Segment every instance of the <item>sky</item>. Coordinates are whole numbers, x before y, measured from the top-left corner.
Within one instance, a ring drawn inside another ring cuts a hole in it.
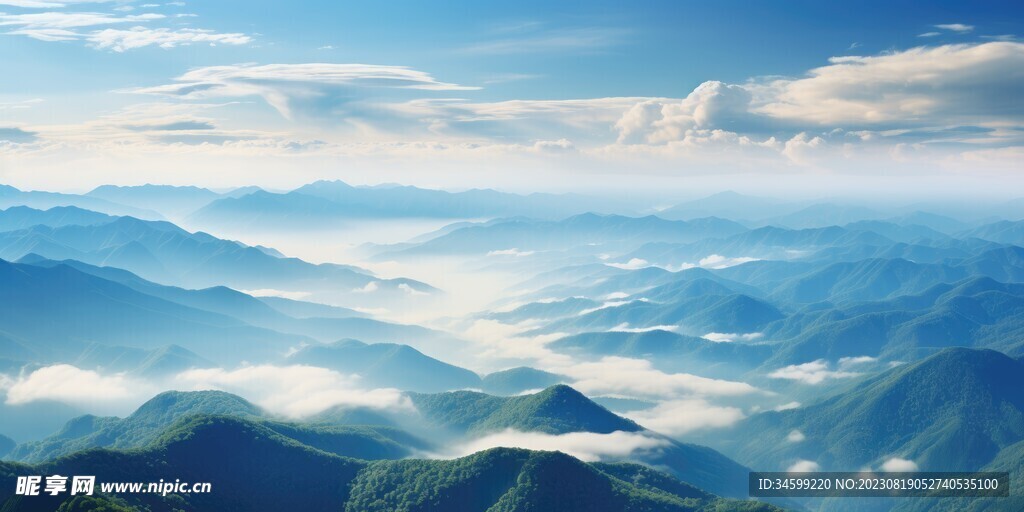
[[[779,2],[333,2],[89,0],[0,0],[0,182],[27,189],[85,190],[100,184],[168,183],[223,187],[247,185],[288,188],[319,179],[340,179],[359,184],[398,182],[455,189],[484,186],[515,190],[718,187],[837,188],[917,187],[1010,191],[1021,185],[1024,156],[1024,6],[1018,2]]]

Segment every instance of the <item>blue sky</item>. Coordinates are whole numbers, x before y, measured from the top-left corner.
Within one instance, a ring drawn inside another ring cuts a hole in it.
[[[0,180],[27,187],[84,187],[105,182],[195,183],[222,186],[249,183],[285,186],[323,177],[370,183],[395,180],[447,186],[517,185],[510,172],[528,169],[571,183],[583,174],[615,177],[626,173],[665,177],[755,174],[762,176],[975,175],[999,179],[1020,174],[1024,80],[1023,7],[1009,2],[839,2],[416,2],[132,1],[0,0],[0,50],[6,78],[0,82]],[[226,164],[247,167],[245,173],[225,169]]]

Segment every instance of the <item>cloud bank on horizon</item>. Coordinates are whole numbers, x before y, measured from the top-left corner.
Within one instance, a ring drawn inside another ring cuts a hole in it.
[[[634,7],[623,20],[597,15],[586,25],[526,4],[517,12],[489,9],[467,28],[451,29],[442,12],[425,13],[418,30],[383,42],[363,29],[340,43],[336,33],[349,19],[318,20],[313,9],[293,8],[307,34],[274,18],[242,15],[228,7],[178,2],[164,3],[4,0],[0,29],[13,42],[0,53],[20,52],[5,65],[15,80],[0,91],[0,180],[31,186],[117,182],[295,183],[321,177],[345,178],[418,164],[412,178],[490,174],[498,182],[511,179],[502,171],[534,164],[566,173],[621,171],[659,175],[802,174],[1004,175],[1018,169],[1024,150],[1024,109],[1018,95],[1024,80],[1024,43],[1006,29],[1018,29],[1020,16],[1001,24],[984,22],[1006,13],[1000,4],[977,8],[960,20],[917,20],[893,14],[891,26],[870,32],[868,13],[846,20],[845,28],[863,31],[861,40],[839,44],[840,35],[800,40],[771,27],[746,27],[780,45],[822,43],[762,62],[753,61],[770,48],[740,45],[694,49],[680,36],[666,36],[676,13],[671,8],[662,22],[652,18],[654,7]],[[45,57],[53,64],[43,75],[63,77],[63,82],[40,83],[30,56]],[[799,14],[807,25],[835,23],[812,9]],[[662,68],[630,69],[631,59],[647,60],[659,56]],[[720,26],[738,40],[750,20],[741,14],[734,27]],[[60,66],[69,58],[95,63],[96,70]],[[224,170],[223,162],[254,162],[246,171]],[[347,13],[353,20],[375,14],[369,6]],[[377,26],[394,37],[403,22]],[[425,50],[416,38],[429,36],[437,42]],[[704,12],[710,25],[722,12]],[[665,85],[663,75],[679,79]]]

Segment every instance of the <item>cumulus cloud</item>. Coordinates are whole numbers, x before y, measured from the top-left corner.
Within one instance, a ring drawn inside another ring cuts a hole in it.
[[[371,281],[361,288],[353,289],[353,292],[360,293],[371,293],[375,292],[379,290],[379,283],[376,281]]]
[[[752,96],[743,86],[727,84],[716,81],[709,81],[701,84],[681,101],[646,100],[635,105],[616,122],[619,143],[660,143],[682,139],[689,131],[699,129],[721,129],[735,131],[746,131],[751,127],[744,125],[755,120],[749,109]]]
[[[748,342],[757,340],[763,337],[763,333],[757,332],[741,334],[743,333],[724,333],[710,332],[701,337],[705,339],[716,342],[728,342],[743,341]]]
[[[216,389],[240,395],[273,412],[296,418],[311,415],[335,406],[367,407],[376,409],[415,410],[408,398],[397,389],[367,389],[359,387],[359,376],[343,375],[337,372],[323,368],[301,365],[280,366],[260,365],[228,370],[222,368],[188,370],[175,376],[175,384],[180,388],[195,390]]]
[[[326,139],[285,137],[285,131],[243,134],[190,134],[178,137],[123,138],[124,132],[89,136],[86,125],[77,125],[76,140],[50,138],[54,128],[31,126],[47,144],[15,149],[26,158],[35,158],[41,148],[83,158],[112,155],[136,158],[156,154],[188,154],[198,164],[222,157],[251,157],[264,175],[273,175],[266,168],[296,162],[295,157],[317,156],[317,169],[328,169],[335,158],[344,157],[368,168],[391,169],[432,157],[441,158],[454,169],[473,168],[500,160],[509,168],[540,167],[539,175],[554,169],[612,169],[627,165],[639,172],[660,174],[669,169],[690,174],[830,171],[862,173],[866,169],[944,173],[969,169],[976,172],[1014,170],[1024,139],[1018,129],[1024,109],[1016,99],[1024,44],[1003,38],[976,43],[922,47],[863,56],[839,56],[799,77],[754,78],[739,84],[709,81],[680,98],[625,97],[555,100],[512,100],[488,102],[434,96],[472,88],[442,81],[425,72],[396,66],[322,63],[213,66],[195,69],[166,84],[132,90],[175,100],[261,98],[288,117],[310,116],[346,126],[347,132],[326,131]],[[10,30],[33,30],[38,37],[85,40],[91,32],[39,22],[29,28],[19,17]],[[100,28],[124,32],[138,26],[158,32],[160,20],[116,21]],[[117,172],[127,173],[138,164],[125,161]],[[127,17],[101,13],[103,23]],[[268,163],[266,156],[282,158]]]
[[[1024,44],[1005,38],[979,43],[920,47],[868,56],[841,56],[830,59],[828,64],[809,71],[805,77],[754,79],[740,85],[711,81],[703,83],[682,100],[645,98],[625,109],[614,125],[618,136],[614,152],[630,154],[634,160],[642,153],[628,148],[645,148],[646,154],[691,159],[724,147],[734,155],[742,152],[746,160],[764,157],[767,163],[820,168],[865,155],[856,153],[857,147],[895,147],[905,140],[934,142],[937,138],[974,143],[1020,144],[1020,135],[996,136],[1005,132],[998,127],[1020,124],[1024,110],[1014,99],[1014,85],[1021,80],[1019,69],[1024,69]],[[943,132],[949,126],[977,126],[969,141],[964,134]],[[938,30],[966,33],[973,28],[962,24],[936,25]],[[837,140],[846,134],[858,134],[859,140]]]
[[[861,375],[860,373],[841,370],[833,370],[828,362],[824,358],[811,362],[783,367],[770,373],[769,377],[777,379],[781,379],[798,381],[807,384],[819,384],[828,379],[837,379],[855,377]]]
[[[881,466],[881,470],[887,472],[915,472],[919,470],[918,466],[914,461],[896,457],[894,457],[885,461]]]
[[[626,416],[649,429],[669,435],[676,436],[703,429],[729,427],[745,417],[743,411],[736,407],[714,405],[703,399],[697,398],[691,398],[661,402],[653,408],[628,412]]]
[[[618,431],[606,434],[582,432],[555,435],[533,432],[522,432],[510,429],[469,441],[441,454],[434,455],[440,458],[456,458],[496,447],[519,448],[546,451],[560,451],[585,461],[594,462],[606,459],[621,459],[669,446],[670,441],[642,432],[628,432]]]
[[[810,472],[815,472],[820,470],[820,465],[816,462],[808,460],[800,459],[788,467],[786,471],[791,473]]]
[[[791,443],[798,443],[803,441],[807,438],[801,431],[797,430],[792,430],[787,436],[786,440]]]
[[[754,111],[776,118],[822,125],[842,126],[901,125],[905,126],[938,125],[992,121],[1020,120],[1024,108],[1008,99],[1024,68],[1024,44],[997,41],[978,44],[964,44],[923,47],[871,56],[833,57],[828,65],[811,70],[806,78],[781,79],[760,85],[757,92],[764,100]],[[814,138],[806,135],[804,143],[812,143]]]
[[[818,150],[824,148],[827,143],[822,137],[809,135],[805,132],[801,132],[785,142],[782,154],[795,163],[806,165],[810,165],[814,163],[815,156],[819,154]]]

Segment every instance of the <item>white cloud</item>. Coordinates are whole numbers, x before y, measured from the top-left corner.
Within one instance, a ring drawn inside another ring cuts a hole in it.
[[[54,29],[70,29],[106,25],[143,22],[162,19],[164,15],[153,13],[138,15],[118,16],[104,13],[88,12],[44,12],[40,13],[10,14],[0,13],[0,26],[15,27],[25,31]],[[32,35],[26,32],[15,32],[24,35]]]
[[[801,132],[785,142],[782,154],[795,163],[806,165],[812,165],[814,162],[814,157],[818,154],[818,150],[823,148],[827,144],[823,138],[819,136],[810,136],[805,132]]]
[[[529,326],[510,325],[493,320],[478,319],[462,332],[462,337],[473,342],[476,348],[480,350],[478,357],[492,365],[502,361],[521,362],[551,366],[570,364],[572,360],[567,356],[557,353],[546,347],[549,343],[565,336],[564,332],[532,336],[524,335],[523,331],[529,329]]]
[[[681,326],[675,325],[659,325],[647,327],[630,327],[630,323],[622,323],[608,330],[608,332],[617,332],[640,333],[660,330],[674,332]]]
[[[733,342],[742,340],[747,342],[754,341],[763,337],[763,333],[758,332],[748,333],[724,333],[710,332],[701,337],[714,342]]]
[[[471,90],[476,88],[441,82],[424,72],[400,66],[328,63],[306,63],[302,64],[272,64],[264,65],[246,64],[203,67],[192,70],[179,77],[172,84],[129,90],[134,93],[161,95],[192,99],[203,98],[260,96],[286,117],[291,117],[297,106],[324,107],[325,101],[335,106],[360,89],[386,90],[457,91]]]
[[[989,42],[980,44],[964,44],[923,47],[871,56],[833,57],[828,65],[811,70],[806,78],[782,79],[753,86],[761,99],[754,111],[779,119],[830,126],[867,126],[883,124],[910,126],[928,125],[945,126],[958,123],[978,124],[988,121],[1020,120],[1023,111],[1010,102],[1008,95],[1019,79],[1016,72],[1006,72],[1024,68],[1024,45],[1011,42]],[[812,145],[814,138],[808,135],[801,142]]]
[[[974,26],[960,23],[954,23],[950,24],[938,24],[933,26],[939,29],[961,33],[965,33],[970,32],[974,30]]]
[[[442,458],[456,458],[496,447],[519,448],[546,451],[560,451],[585,461],[592,462],[608,459],[628,458],[639,453],[648,452],[671,445],[669,441],[646,433],[618,431],[606,434],[582,432],[556,435],[532,432],[522,432],[510,429],[466,442],[445,453],[435,455]]]
[[[797,430],[792,430],[787,436],[786,440],[791,443],[798,443],[803,441],[807,438],[801,431]]]
[[[657,144],[682,139],[693,130],[718,128],[725,129],[736,129],[753,120],[748,108],[753,97],[743,86],[726,84],[718,81],[709,81],[701,84],[681,101],[647,100],[637,103],[616,122],[618,133],[618,142],[626,144],[647,143]]]
[[[555,154],[572,152],[576,150],[574,143],[564,138],[556,140],[539,140],[534,142],[533,148],[536,152]]]
[[[759,261],[759,258],[749,257],[727,257],[717,254],[712,254],[703,258],[696,263],[684,262],[677,265],[666,265],[662,267],[667,270],[675,272],[700,267],[715,270],[722,269],[754,261]]]
[[[217,44],[236,45],[248,44],[252,41],[251,37],[242,33],[218,33],[211,30],[186,28],[173,30],[165,28],[150,29],[143,27],[134,27],[126,30],[114,29],[106,29],[94,32],[88,35],[87,39],[92,46],[98,49],[109,49],[116,52],[120,52],[152,45],[167,49],[197,43],[204,43],[212,46]]]
[[[521,251],[517,248],[509,248],[511,249],[495,250],[489,251],[486,256],[509,256],[522,257],[529,256],[536,253],[533,251]]]
[[[629,412],[625,415],[648,429],[669,435],[676,436],[703,429],[728,427],[741,420],[745,417],[741,409],[734,407],[714,405],[701,398],[691,398],[662,402],[650,409]]]
[[[341,126],[341,131],[311,124],[221,137],[161,138],[125,138],[126,132],[91,134],[86,125],[28,127],[41,133],[39,143],[6,150],[19,160],[17,179],[38,181],[22,170],[40,163],[67,175],[80,164],[103,160],[103,168],[127,179],[153,155],[187,156],[197,175],[227,159],[248,158],[253,165],[246,178],[282,182],[281,166],[326,176],[335,171],[339,157],[398,181],[414,176],[411,171],[395,171],[429,159],[440,162],[447,183],[464,183],[470,169],[500,161],[505,169],[520,171],[491,173],[510,183],[525,180],[523,168],[540,178],[565,171],[564,183],[589,173],[629,168],[648,176],[746,174],[757,177],[828,172],[837,174],[929,172],[935,174],[1013,172],[1024,141],[1016,127],[1024,114],[1013,94],[1024,57],[1024,45],[1016,41],[989,41],[981,43],[921,47],[866,56],[840,56],[800,77],[755,79],[738,84],[707,82],[682,98],[618,97],[565,100],[515,100],[483,102],[454,98],[422,98],[427,95],[466,90],[465,86],[440,81],[425,72],[390,66],[321,63],[214,66],[192,70],[172,83],[133,90],[181,100],[260,97],[287,116],[312,116]],[[32,30],[35,37],[54,39],[86,38],[77,28],[9,26],[14,30]],[[122,21],[109,29],[128,31]],[[151,173],[164,164],[150,160]]]
[[[895,457],[887,460],[881,466],[882,471],[889,472],[915,472],[919,470],[918,466],[914,461]]]
[[[742,396],[762,392],[747,383],[709,378],[683,373],[670,374],[655,369],[649,360],[609,356],[596,361],[576,362],[568,366],[551,370],[557,373],[569,376],[574,380],[571,386],[588,395],[614,395],[652,397],[669,399],[694,396]]]
[[[43,400],[51,400],[74,404],[78,403],[117,402],[135,398],[145,391],[148,387],[132,381],[122,374],[104,375],[92,370],[84,370],[71,365],[59,364],[38,369],[24,377],[8,381],[6,403],[14,405],[23,404]]]
[[[624,263],[605,263],[606,266],[622,269],[630,270],[634,270],[650,266],[649,262],[643,259],[639,258],[631,258],[628,262]]]
[[[429,292],[425,292],[423,291],[417,290],[408,284],[406,283],[400,283],[397,288],[407,294],[413,296],[424,296],[429,295]]]
[[[353,292],[360,293],[371,293],[375,292],[379,290],[379,283],[376,281],[371,281],[361,288],[353,289]]]
[[[823,359],[797,365],[792,365],[781,368],[770,373],[768,377],[779,379],[793,380],[808,384],[819,384],[828,379],[837,379],[855,377],[861,375],[860,373],[838,370],[832,370],[830,364]]]
[[[843,357],[838,360],[838,367],[843,370],[862,365],[876,362],[879,360],[875,357],[867,356],[859,356],[855,357]]]
[[[731,258],[716,254],[713,254],[699,260],[698,264],[700,267],[714,269],[722,269],[754,261],[758,261],[758,258],[748,257],[739,257]]]
[[[782,411],[794,409],[799,408],[802,404],[796,401],[792,401],[784,404],[782,404],[773,408],[774,411]]]
[[[808,460],[800,459],[789,467],[786,471],[791,473],[810,472],[815,472],[820,470],[820,465],[816,462]]]
[[[53,12],[10,14],[0,14],[0,26],[13,27],[7,34],[25,36],[48,42],[84,40],[92,47],[120,52],[152,45],[169,48],[197,43],[239,45],[251,42],[251,37],[241,33],[219,33],[211,30],[187,28],[172,29],[168,28],[151,28],[136,26],[126,29],[107,28],[88,32],[80,32],[75,29],[132,23],[143,23],[166,18],[163,14],[154,13],[120,16],[105,13],[87,12]]]
[[[175,377],[175,385],[192,390],[217,389],[242,396],[273,412],[292,417],[302,417],[314,414],[335,406],[365,407],[377,409],[413,410],[413,406],[407,397],[395,389],[360,389],[358,376],[348,376],[323,368],[300,365],[282,366],[260,365],[243,367],[235,370],[215,369],[198,369],[182,372]]]
[[[75,4],[92,3],[103,3],[110,0],[62,0],[58,1],[44,0],[0,0],[0,5],[5,5],[26,8],[53,8],[64,7]]]
[[[578,314],[580,317],[597,311],[609,308],[614,308],[638,302],[649,302],[649,299],[643,298],[639,298],[634,300],[613,300],[604,302],[599,306],[582,310]]]

